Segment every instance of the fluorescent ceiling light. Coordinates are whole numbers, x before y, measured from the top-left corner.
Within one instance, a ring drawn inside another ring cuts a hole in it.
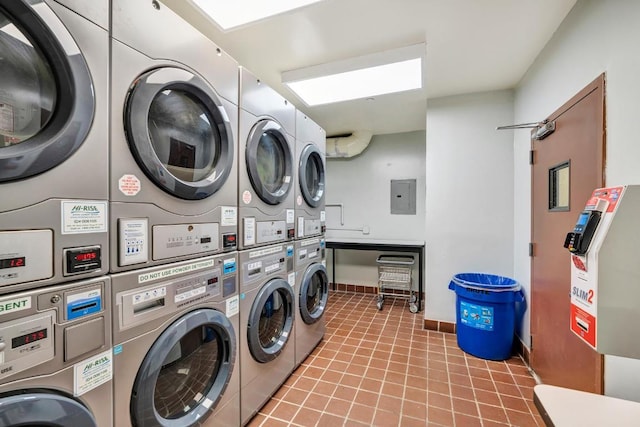
[[[301,98],[309,106],[313,106],[364,98],[386,94],[423,88],[423,68],[425,49],[425,45],[421,44],[392,51],[384,52],[332,63],[324,64],[304,69],[289,71],[282,74],[282,81]]]
[[[226,30],[292,10],[317,2],[322,0],[225,0],[193,0],[195,4],[217,23],[224,30]]]

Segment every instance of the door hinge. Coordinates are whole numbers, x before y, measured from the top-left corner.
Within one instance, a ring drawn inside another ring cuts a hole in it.
[[[533,257],[534,249],[534,245],[533,243],[529,243],[528,251],[529,255],[529,257]]]
[[[530,150],[529,163],[530,165],[534,165],[535,159],[535,152],[534,150]]]
[[[530,335],[530,339],[529,350],[532,351],[533,349],[533,337],[534,336]]]

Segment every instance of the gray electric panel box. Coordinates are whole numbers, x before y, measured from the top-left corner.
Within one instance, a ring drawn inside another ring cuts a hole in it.
[[[403,180],[391,180],[391,188],[390,213],[400,215],[416,215],[416,179],[405,179]]]

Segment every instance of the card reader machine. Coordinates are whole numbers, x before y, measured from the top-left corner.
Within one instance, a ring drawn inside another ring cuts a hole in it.
[[[640,359],[640,340],[631,337],[628,333],[640,317],[640,259],[637,245],[640,240],[640,184],[595,189],[579,216],[573,229],[566,237],[564,245],[570,252],[570,265],[571,275],[569,328],[581,339],[599,353]]]
[[[572,232],[568,233],[565,239],[564,246],[566,248],[572,253],[578,255],[582,255],[586,253],[588,249],[601,218],[602,211],[597,209],[597,200],[595,205],[587,205],[586,209],[579,215],[578,220]]]

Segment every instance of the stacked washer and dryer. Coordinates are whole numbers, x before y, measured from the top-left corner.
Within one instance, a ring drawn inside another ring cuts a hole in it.
[[[0,170],[0,425],[112,426],[112,391],[111,320],[108,225],[108,85],[109,13],[108,0],[89,2],[69,0],[17,0],[0,3]]]
[[[0,187],[0,364],[0,425],[117,426],[197,425],[220,426],[245,425],[322,339],[328,287],[324,258],[324,131],[159,0],[17,0],[0,4]]]
[[[326,330],[326,324],[323,316],[328,298],[328,278],[326,269],[325,220],[325,197],[326,135],[324,129],[298,110],[296,116],[296,156],[297,162],[295,208],[296,235],[295,248],[295,269],[296,323],[295,328],[296,366],[300,365],[321,341]]]
[[[237,255],[237,173],[236,152],[238,104],[238,64],[207,38],[162,3],[144,0],[112,0],[111,87],[110,253],[113,303],[114,426],[231,426],[240,424],[239,305],[239,287],[236,275]]]

